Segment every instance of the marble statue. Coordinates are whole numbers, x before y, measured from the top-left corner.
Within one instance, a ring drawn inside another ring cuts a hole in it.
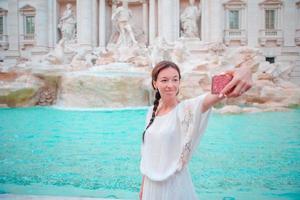
[[[113,11],[111,19],[115,29],[116,33],[116,39],[111,39],[116,41],[111,41],[111,42],[116,44],[118,47],[122,46],[126,46],[127,47],[137,43],[134,33],[132,25],[130,22],[131,17],[132,19],[132,14],[131,10],[128,9],[128,4],[127,0],[123,0],[122,2],[122,6],[118,7],[115,9]],[[115,34],[111,35],[114,36],[114,35]]]
[[[189,0],[189,3],[190,5],[186,7],[180,16],[181,32],[181,36],[184,37],[190,37],[194,38],[195,37],[199,37],[199,33],[198,22],[200,15],[200,8],[197,7],[194,0]],[[199,5],[200,7],[200,4]]]
[[[98,57],[95,52],[89,52],[88,49],[82,48],[80,48],[77,50],[77,54],[73,57],[71,62],[70,64],[73,70],[85,69],[91,67],[95,64]]]
[[[177,40],[174,44],[173,50],[171,51],[170,56],[172,61],[179,65],[183,63],[190,55],[189,51],[188,51],[183,42],[178,41]]]
[[[62,38],[66,41],[70,41],[74,39],[75,39],[76,27],[76,20],[74,14],[72,10],[72,6],[69,2],[66,6],[66,9],[63,14],[58,25],[58,27],[62,35]]]
[[[210,43],[208,46],[209,51],[214,55],[218,55],[217,56],[219,55],[226,50],[226,46],[221,42],[212,42],[214,43]]]
[[[64,51],[65,45],[65,40],[63,39],[61,39],[58,43],[54,49],[44,56],[42,60],[39,62],[47,64],[52,64],[56,65],[63,64],[65,59],[65,55]]]
[[[156,37],[152,45],[150,46],[149,47],[150,55],[150,59],[152,67],[153,67],[159,62],[163,60],[170,60],[170,50],[172,47],[174,45],[168,42],[162,37]]]

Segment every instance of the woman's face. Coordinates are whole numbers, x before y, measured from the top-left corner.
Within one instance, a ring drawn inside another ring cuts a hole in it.
[[[169,67],[160,71],[159,73],[156,81],[153,81],[153,84],[156,89],[158,89],[162,98],[176,98],[177,92],[178,92],[180,83],[178,71],[173,68]]]

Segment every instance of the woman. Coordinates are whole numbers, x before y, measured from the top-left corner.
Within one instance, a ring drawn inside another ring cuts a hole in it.
[[[240,95],[251,87],[251,71],[245,66],[230,72],[234,77],[230,83],[222,90],[220,95],[206,94],[180,102],[177,98],[179,90],[181,76],[180,71],[177,65],[168,61],[162,61],[155,66],[152,72],[152,85],[156,92],[154,104],[149,110],[146,119],[146,127],[143,136],[142,150],[141,151],[142,156],[140,168],[143,177],[140,195],[140,199],[147,200],[192,200],[197,199],[196,195],[187,166],[191,156],[205,130],[212,106],[226,97],[236,97]]]

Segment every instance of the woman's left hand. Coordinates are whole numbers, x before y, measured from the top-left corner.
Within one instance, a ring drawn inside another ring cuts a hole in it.
[[[250,64],[254,64],[250,62],[248,62],[241,66],[241,67],[230,70],[226,72],[232,75],[233,75],[233,79],[227,84],[221,92],[220,96],[225,96],[229,98],[232,97],[238,97],[240,96],[251,88],[253,83],[252,78],[252,73]]]

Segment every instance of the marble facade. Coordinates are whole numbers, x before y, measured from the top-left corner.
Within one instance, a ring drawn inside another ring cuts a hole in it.
[[[198,41],[207,43],[216,42],[223,42],[228,48],[236,48],[243,46],[258,48],[267,59],[278,61],[293,62],[296,66],[290,77],[292,81],[300,83],[300,19],[300,1],[296,0],[202,0],[196,0],[195,4],[200,5],[199,32],[199,38],[192,38],[189,42],[193,48],[197,48]],[[106,48],[109,42],[113,29],[111,18],[113,8],[120,5],[119,0],[0,0],[0,14],[3,20],[3,30],[0,36],[1,55],[5,58],[17,58],[22,50],[27,49],[33,54],[45,54],[55,47],[61,37],[58,30],[59,21],[67,4],[72,4],[73,11],[76,17],[76,44],[85,48],[92,49],[97,47]],[[175,42],[181,38],[180,25],[180,15],[189,4],[189,0],[128,0],[128,6],[132,13],[132,23],[135,30],[144,34],[146,46],[151,46],[155,41],[156,37],[160,37],[169,42]],[[24,20],[27,16],[34,16],[34,29],[33,34],[26,34]],[[268,25],[270,29],[266,28],[268,18],[267,14],[274,18],[273,23]],[[230,17],[237,17],[234,25]],[[236,26],[233,30],[231,26]]]

